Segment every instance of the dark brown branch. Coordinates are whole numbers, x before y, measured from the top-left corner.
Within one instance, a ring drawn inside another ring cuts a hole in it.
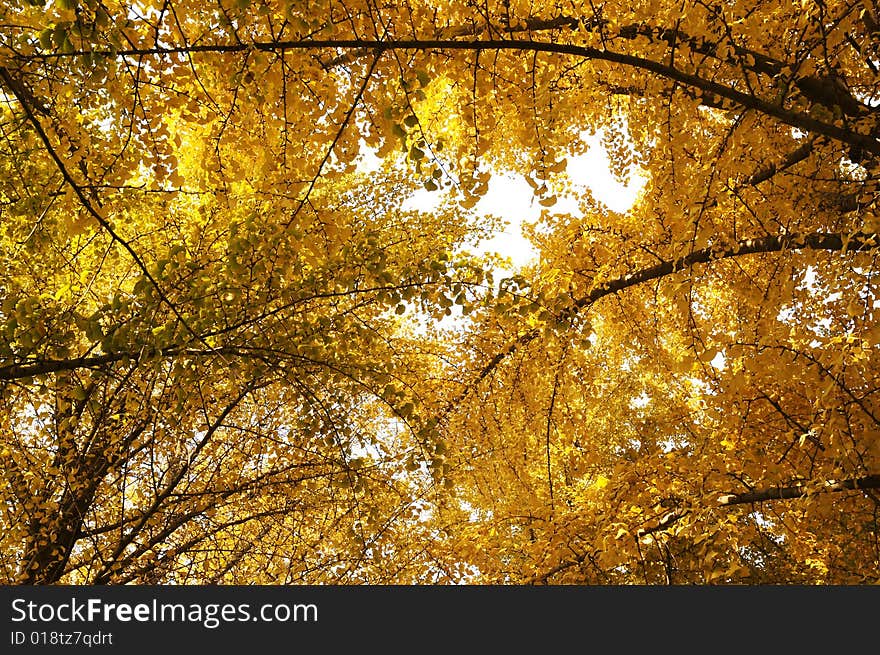
[[[12,96],[25,99],[30,106],[35,110],[45,116],[49,116],[50,112],[33,94],[27,86],[19,80],[10,75],[2,75],[0,78],[11,93]]]
[[[728,248],[710,247],[695,251],[686,256],[673,261],[667,261],[608,282],[594,288],[588,295],[577,300],[560,318],[571,319],[581,312],[601,299],[642,283],[658,280],[674,273],[688,269],[698,264],[753,254],[780,252],[786,250],[822,250],[846,252],[866,251],[880,246],[880,234],[859,232],[848,237],[838,233],[793,234],[778,236],[773,235],[741,241]],[[447,412],[456,406],[501,364],[504,360],[522,347],[538,338],[542,332],[537,327],[523,334],[492,358],[480,371],[476,378],[447,407]]]
[[[110,354],[73,358],[62,360],[45,360],[29,361],[0,367],[0,380],[12,380],[21,379],[63,371],[92,368],[99,368],[108,364],[117,362],[130,357],[137,360],[137,356],[130,353],[114,353]]]
[[[812,139],[805,142],[795,150],[788,154],[782,162],[778,164],[771,164],[757,171],[746,180],[745,184],[749,186],[755,186],[770,179],[775,175],[806,159],[812,153],[814,146],[814,142]]]
[[[340,49],[371,50],[377,53],[394,50],[417,50],[514,51],[537,52],[568,55],[585,59],[610,62],[649,72],[698,90],[702,93],[723,98],[745,109],[751,109],[775,118],[788,125],[804,131],[823,135],[859,148],[863,151],[880,155],[880,141],[871,136],[818,120],[805,113],[786,110],[778,103],[765,100],[722,84],[680,70],[671,65],[624,53],[592,47],[548,42],[520,40],[452,40],[446,39],[424,40],[419,39],[386,41],[355,39],[282,41],[188,46],[163,48],[159,47],[98,51],[92,52],[91,56],[167,56],[175,54],[204,53],[230,53],[255,51],[274,52],[293,50]],[[90,53],[85,52],[33,54],[31,59],[82,56]]]
[[[0,380],[17,380],[64,371],[81,369],[96,368],[126,360],[136,361],[149,358],[182,356],[193,357],[222,356],[253,358],[266,351],[258,348],[227,346],[204,349],[187,348],[179,343],[160,348],[144,346],[133,351],[118,351],[111,353],[62,359],[27,359],[11,364],[0,366]],[[203,333],[201,337],[206,338],[231,333],[238,329],[257,323],[299,305],[314,301],[337,299],[404,289],[419,289],[439,283],[418,281],[323,292],[300,296],[292,301],[237,323]],[[466,281],[455,280],[464,286],[472,284]],[[289,359],[297,357],[284,352],[284,357]],[[310,361],[305,358],[299,357],[304,361]]]
[[[641,538],[664,530],[670,527],[686,516],[689,512],[688,509],[672,511],[666,514],[655,524],[639,529],[636,534],[637,538]]]
[[[819,488],[806,485],[796,485],[755,490],[746,493],[722,495],[718,499],[718,504],[722,506],[801,498],[812,494],[875,489],[880,487],[880,474],[873,474],[862,477],[840,481],[829,481]],[[636,535],[637,539],[662,531],[672,526],[688,514],[689,510],[671,511],[653,525],[639,530]],[[564,561],[530,580],[528,584],[546,584],[553,575],[578,566],[583,562],[586,556],[582,555],[572,559]]]
[[[590,556],[586,552],[570,560],[565,561],[543,573],[529,580],[524,584],[535,585],[544,585],[548,584],[550,578],[556,574],[582,564]]]
[[[873,474],[864,477],[838,481],[828,481],[818,488],[813,486],[799,484],[785,487],[776,487],[756,490],[744,493],[719,496],[718,503],[723,506],[800,498],[813,494],[838,492],[855,490],[880,488],[880,474]]]
[[[66,474],[74,483],[67,486],[63,493],[54,516],[46,516],[34,520],[33,548],[27,559],[22,575],[18,582],[22,584],[49,584],[57,582],[62,576],[78,540],[85,517],[106,474],[119,463],[127,446],[136,440],[146,428],[146,424],[142,423],[135,426],[124,439],[115,444],[110,442],[106,434],[100,434],[90,448],[73,462],[74,454],[71,449],[59,455],[59,462],[71,467]]]
[[[717,56],[719,44],[711,40],[694,37],[677,29],[663,28],[645,23],[634,23],[617,28],[614,34],[607,34],[612,39],[634,40],[640,38],[686,47],[695,53],[715,58],[737,66],[743,62],[736,60],[750,57],[755,61],[748,69],[760,74],[775,76],[781,73],[787,63],[756,51],[732,43],[732,55],[724,59]],[[510,35],[579,30],[603,33],[610,24],[607,20],[595,17],[582,17],[563,15],[549,19],[536,17],[527,18],[515,24],[503,25],[491,25],[487,23],[443,27],[436,30],[432,36],[437,39],[474,38],[484,34],[503,34]],[[365,46],[350,51],[323,64],[325,68],[349,63],[369,53],[371,49]],[[31,54],[21,59],[48,59],[72,56],[83,53],[72,53],[57,52]],[[120,50],[117,54],[130,54],[129,50]],[[198,51],[190,49],[187,43],[187,52]]]

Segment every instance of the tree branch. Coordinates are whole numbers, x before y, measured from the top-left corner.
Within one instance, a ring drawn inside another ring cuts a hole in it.
[[[167,56],[176,54],[207,53],[230,53],[255,51],[274,52],[293,50],[337,49],[382,52],[394,50],[418,50],[515,51],[538,52],[569,55],[585,59],[610,62],[649,72],[698,90],[702,93],[724,98],[745,109],[751,109],[775,118],[788,125],[807,132],[821,134],[880,156],[880,142],[872,136],[818,120],[805,113],[786,110],[779,103],[768,101],[730,87],[678,69],[671,65],[624,53],[587,46],[525,40],[498,40],[403,39],[399,40],[329,39],[322,40],[281,41],[168,47],[136,48],[87,52],[81,51],[70,53],[47,53],[32,55],[32,59],[45,59],[86,55],[111,57],[116,56]],[[809,97],[811,87],[804,92]]]
[[[775,175],[808,158],[812,152],[814,147],[814,141],[811,139],[806,141],[796,149],[787,155],[783,161],[778,164],[772,163],[754,173],[745,181],[745,185],[750,186],[756,186],[770,179]]]
[[[873,474],[862,477],[840,481],[829,481],[819,488],[802,485],[794,485],[786,487],[776,487],[750,491],[746,493],[721,495],[718,499],[718,504],[723,507],[732,505],[801,498],[812,494],[874,489],[880,488],[880,474]],[[688,509],[669,512],[656,523],[648,527],[640,529],[635,535],[639,539],[667,529],[689,514]],[[582,564],[587,555],[580,556],[561,562],[547,571],[529,580],[526,584],[547,584],[552,576]]]
[[[721,495],[718,499],[719,504],[723,506],[779,500],[799,498],[813,494],[839,492],[852,490],[880,488],[880,474],[872,474],[867,476],[839,481],[828,481],[818,488],[802,484],[783,487],[777,487],[754,490],[746,493]]]
[[[662,263],[610,281],[596,287],[586,296],[578,300],[559,317],[562,319],[572,319],[584,309],[589,307],[601,299],[642,283],[661,279],[671,274],[685,270],[697,264],[704,263],[753,254],[778,252],[786,250],[823,250],[845,252],[858,252],[880,247],[880,233],[859,232],[849,236],[838,233],[791,234],[779,236],[770,235],[759,238],[742,240],[727,248],[708,247],[691,253],[679,259]],[[458,405],[509,356],[541,335],[541,329],[535,328],[522,335],[493,357],[480,371],[476,378],[447,406],[446,413]]]

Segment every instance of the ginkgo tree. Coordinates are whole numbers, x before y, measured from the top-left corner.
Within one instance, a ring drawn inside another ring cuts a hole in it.
[[[880,8],[869,2],[488,2],[400,3],[266,0],[12,1],[0,9],[1,149],[0,442],[4,580],[28,584],[213,583],[864,583],[880,578],[880,459],[875,271]],[[474,208],[502,170],[530,185],[543,216],[527,229],[540,257],[513,276],[497,274],[495,259],[471,248],[496,227]],[[647,183],[629,212],[611,212],[569,173],[568,162],[587,148],[583,132],[600,133],[614,174],[623,180],[638,172]],[[416,211],[406,201],[420,189],[439,194],[436,210]],[[554,211],[563,196],[578,210]]]

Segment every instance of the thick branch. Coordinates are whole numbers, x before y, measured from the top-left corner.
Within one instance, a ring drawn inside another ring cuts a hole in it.
[[[73,452],[69,452],[62,458],[64,466],[71,466],[66,472],[68,482],[54,516],[44,515],[33,521],[33,527],[37,529],[33,539],[33,549],[27,559],[27,564],[19,581],[22,584],[52,584],[60,579],[77,543],[88,509],[92,504],[104,477],[124,457],[123,452],[146,429],[146,424],[140,423],[124,439],[114,445],[108,438],[107,433],[102,433],[89,449],[74,461],[66,461],[74,458]]]
[[[634,23],[617,28],[613,34],[605,34],[609,24],[608,20],[595,17],[562,16],[551,18],[530,17],[510,25],[493,25],[486,22],[438,28],[430,37],[437,39],[474,38],[484,35],[504,34],[509,35],[555,32],[563,30],[591,32],[604,34],[611,39],[634,40],[638,38],[645,38],[651,41],[664,42],[670,46],[685,47],[698,54],[715,58],[735,66],[742,66],[744,58],[751,57],[754,63],[745,67],[756,73],[772,76],[780,74],[787,63],[736,44],[730,44],[733,54],[725,58],[718,57],[719,43],[707,39],[694,37],[678,29],[664,28],[646,23]],[[327,68],[346,63],[370,53],[370,49],[366,46],[350,51],[324,64]],[[85,53],[79,52],[31,53],[22,59],[50,59],[73,56]],[[117,54],[131,54],[130,50],[120,50]]]
[[[673,525],[686,516],[690,511],[685,509],[670,512],[666,514],[657,522],[649,526],[639,529],[636,534],[637,539],[665,530]]]
[[[840,492],[861,489],[869,489],[880,488],[880,474],[873,474],[864,477],[839,481],[828,481],[818,488],[805,485],[794,485],[786,487],[777,487],[755,490],[745,493],[724,495],[719,497],[718,502],[722,506],[799,498],[818,493]]]
[[[636,23],[620,27],[613,33],[605,33],[610,23],[606,20],[592,17],[561,16],[553,19],[530,18],[515,24],[498,26],[485,23],[438,29],[431,38],[442,39],[459,38],[477,38],[487,33],[491,38],[500,33],[512,36],[521,33],[530,35],[545,32],[553,32],[564,29],[600,33],[612,42],[616,39],[633,40],[640,38],[667,44],[671,48],[687,48],[694,54],[715,59],[730,66],[772,79],[782,74],[790,64],[784,61],[736,44],[729,44],[726,56],[719,56],[720,44],[716,41],[692,36],[676,28],[664,28],[644,23]],[[839,106],[844,113],[854,116],[870,113],[872,108],[858,101],[846,87],[833,78],[807,77],[793,80],[794,85],[808,100],[831,106]],[[366,47],[349,51],[322,64],[326,69],[350,63],[370,52]],[[714,97],[707,96],[702,99],[707,106],[721,105]]]
[[[880,141],[871,136],[818,120],[807,114],[784,109],[781,105],[678,69],[671,65],[624,53],[592,47],[536,41],[491,39],[481,40],[420,39],[386,41],[355,39],[282,41],[169,47],[137,48],[114,51],[94,51],[91,56],[167,56],[176,54],[209,53],[229,53],[254,51],[273,52],[292,50],[339,49],[348,50],[371,50],[377,53],[395,50],[418,50],[513,51],[540,52],[568,55],[585,59],[610,62],[649,72],[710,95],[726,99],[745,109],[751,109],[775,118],[786,124],[804,131],[824,135],[880,156]],[[89,54],[85,52],[43,54],[31,57],[49,58]]]
[[[0,380],[19,380],[41,375],[83,369],[95,369],[106,365],[128,360],[134,362],[156,358],[170,358],[177,357],[190,358],[223,357],[261,361],[267,363],[275,363],[283,361],[294,361],[303,365],[316,364],[332,368],[331,364],[313,359],[296,353],[256,346],[226,346],[207,349],[195,349],[176,345],[163,348],[145,348],[135,351],[122,351],[101,355],[56,360],[44,359],[28,360],[14,364],[0,367]]]
[[[846,252],[856,252],[877,248],[880,244],[880,234],[859,232],[849,237],[836,233],[793,234],[778,236],[771,235],[759,238],[743,240],[727,248],[705,248],[673,261],[668,261],[610,281],[596,287],[586,296],[576,301],[560,318],[570,319],[599,300],[642,283],[661,279],[669,275],[688,269],[697,264],[753,254],[779,252],[786,250],[822,250]],[[540,336],[542,330],[535,328],[525,333],[493,357],[484,367],[473,382],[448,406],[447,411],[457,405],[502,363],[510,355]]]
[[[880,488],[880,474],[873,474],[859,478],[837,481],[829,481],[819,488],[802,485],[794,485],[786,487],[777,487],[752,491],[747,493],[723,495],[718,498],[719,505],[724,506],[799,498],[814,494],[873,489]],[[648,527],[639,530],[635,536],[639,539],[667,529],[690,513],[687,509],[668,513],[658,522]],[[540,575],[531,579],[527,584],[547,584],[550,578],[554,575],[580,565],[586,557],[582,555],[575,558],[564,561]]]
[[[21,379],[58,372],[81,369],[96,368],[128,358],[137,359],[137,355],[130,353],[113,353],[111,354],[72,358],[61,360],[44,360],[28,361],[4,366],[0,366],[0,380],[14,380]]]
[[[780,164],[776,164],[772,163],[765,167],[757,171],[746,180],[745,184],[751,186],[756,186],[770,179],[775,175],[808,158],[812,152],[814,147],[814,141],[811,139],[806,141],[794,151],[788,154]]]

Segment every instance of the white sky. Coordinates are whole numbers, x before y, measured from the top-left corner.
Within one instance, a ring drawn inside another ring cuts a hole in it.
[[[494,215],[507,221],[507,227],[493,238],[482,243],[479,252],[495,252],[510,259],[512,271],[528,263],[536,256],[536,252],[529,241],[522,236],[521,223],[538,221],[543,209],[534,198],[531,187],[522,179],[511,175],[497,174],[491,178],[488,191],[475,206],[476,211],[485,215]],[[583,155],[568,158],[566,171],[575,188],[585,187],[590,189],[594,198],[615,211],[624,212],[630,208],[645,182],[643,177],[632,175],[628,186],[623,185],[611,174],[606,153],[597,136],[585,139],[589,145],[588,151]],[[405,203],[405,207],[429,211],[439,202],[440,196],[439,192],[419,191]],[[549,210],[555,213],[569,213],[576,216],[580,214],[580,208],[573,197],[561,197]]]

